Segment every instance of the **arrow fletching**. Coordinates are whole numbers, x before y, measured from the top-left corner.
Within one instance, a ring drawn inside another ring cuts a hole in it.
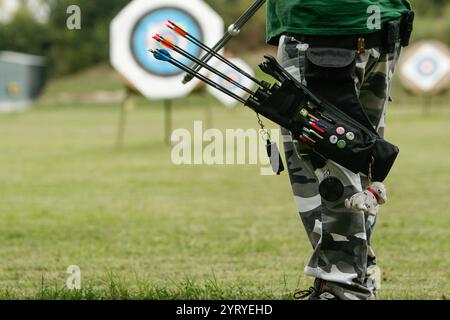
[[[153,54],[155,59],[167,62],[168,60],[169,62],[172,58],[172,57],[168,51],[164,49],[157,49],[155,50],[150,50]]]
[[[175,45],[163,37],[158,34],[157,34],[152,38],[159,42],[164,46],[167,48],[172,49],[176,48],[175,47]]]
[[[168,20],[168,22],[167,27],[168,27],[180,35],[184,37],[188,35],[188,33],[182,28],[170,20]]]

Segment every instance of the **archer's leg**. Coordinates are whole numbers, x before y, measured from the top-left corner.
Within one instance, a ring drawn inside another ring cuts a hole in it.
[[[393,53],[382,55],[378,49],[371,49],[366,54],[372,57],[366,60],[371,62],[363,68],[360,68],[356,84],[360,91],[359,97],[364,109],[380,135],[384,138],[385,128],[385,118],[390,95],[392,80],[397,65],[399,60],[401,49],[399,45]],[[376,255],[372,248],[371,242],[376,223],[377,216],[366,216],[366,226],[368,245],[369,245],[367,286],[377,289],[380,287],[380,283],[381,273],[376,263]],[[368,187],[368,181],[367,177],[362,177],[363,185],[364,190]]]
[[[295,199],[303,222],[309,238],[314,249],[314,253],[305,269],[305,274],[319,279],[326,280],[327,290],[342,299],[366,299],[373,296],[371,290],[365,286],[367,269],[368,245],[366,227],[366,216],[362,213],[355,213],[346,209],[343,202],[345,198],[362,190],[361,177],[330,161],[325,166],[314,160],[308,148],[294,140],[285,129],[283,135],[286,158]],[[291,38],[282,37],[278,58],[281,64],[292,74],[304,83],[305,52],[308,46]],[[344,195],[336,202],[328,202],[319,195],[318,189],[319,183],[328,175],[338,177],[345,187]]]
[[[316,247],[321,236],[321,216],[322,204],[318,189],[318,181],[314,171],[314,166],[310,154],[311,150],[294,139],[288,130],[281,128],[283,137],[284,150],[290,179],[295,201],[299,210],[301,219],[303,223],[312,247]],[[283,36],[279,46],[278,59],[284,68],[285,68],[297,78],[304,82],[304,80],[301,76],[302,73],[299,56],[305,52],[298,48],[298,42]]]

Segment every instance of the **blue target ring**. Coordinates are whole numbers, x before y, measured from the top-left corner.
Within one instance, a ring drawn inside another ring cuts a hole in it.
[[[152,55],[148,50],[151,48],[160,47],[158,43],[151,37],[158,33],[183,49],[198,57],[200,56],[201,50],[186,39],[172,32],[166,25],[168,20],[171,20],[184,28],[193,36],[203,42],[203,33],[196,19],[189,13],[179,8],[161,7],[148,12],[139,19],[133,29],[131,37],[131,51],[136,62],[143,68],[150,73],[160,76],[175,76],[184,72],[168,63],[161,63],[161,61],[155,60]],[[189,60],[178,55],[175,57],[182,63],[188,66],[194,64]]]
[[[424,76],[430,76],[434,74],[437,71],[438,67],[437,63],[433,58],[429,57],[428,57],[420,60],[417,66],[417,67],[419,74],[423,75]]]

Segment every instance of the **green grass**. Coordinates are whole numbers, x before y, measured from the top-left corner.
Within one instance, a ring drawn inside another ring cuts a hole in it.
[[[43,103],[25,113],[0,115],[0,299],[201,299],[290,299],[295,288],[307,288],[312,282],[302,272],[311,252],[292,197],[287,175],[276,177],[259,176],[259,166],[174,166],[170,160],[171,147],[163,143],[163,119],[162,104],[138,99],[136,108],[129,115],[124,148],[115,148],[119,107],[112,105],[71,103],[67,105],[54,105],[50,98],[70,84],[61,79],[58,90],[50,87]],[[449,256],[450,198],[449,194],[450,176],[450,110],[444,105],[433,108],[425,117],[417,103],[407,105],[392,105],[388,121],[387,137],[401,147],[401,155],[387,183],[390,191],[389,202],[380,213],[374,244],[383,273],[382,299],[447,299],[450,291]],[[212,106],[215,128],[256,128],[255,115],[241,107],[230,111],[218,106],[216,101],[202,94],[195,94],[186,99],[175,101],[173,126],[192,129],[193,121],[205,119],[204,106]],[[68,265],[79,265],[82,273],[82,291],[64,290]],[[120,88],[119,84],[109,80],[108,88]],[[81,93],[90,83],[82,85],[75,81]]]

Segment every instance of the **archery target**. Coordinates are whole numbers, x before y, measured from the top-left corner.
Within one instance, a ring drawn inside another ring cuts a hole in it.
[[[436,42],[421,42],[406,50],[401,66],[401,78],[404,85],[409,89],[415,92],[428,93],[435,93],[447,89],[450,81],[450,57],[446,45]]]
[[[198,57],[201,55],[201,50],[195,45],[190,42],[186,39],[176,34],[166,26],[168,18],[184,28],[185,30],[189,30],[189,33],[202,42],[204,41],[203,33],[198,23],[192,15],[186,11],[175,8],[160,8],[147,13],[142,18],[138,20],[133,30],[131,38],[131,50],[136,61],[139,64],[150,73],[163,76],[172,76],[183,72],[169,63],[163,63],[154,59],[147,49],[156,47],[163,48],[151,36],[158,34],[185,50]],[[182,63],[186,65],[192,65],[191,61],[184,57],[177,55],[177,59]]]
[[[166,62],[155,60],[149,49],[161,48],[160,44],[152,38],[155,34],[159,34],[176,44],[183,49],[200,58],[204,53],[198,47],[169,29],[166,25],[169,19],[183,27],[190,34],[207,45],[212,46],[223,36],[224,24],[220,16],[201,0],[191,0],[187,1],[179,0],[133,0],[112,20],[110,33],[111,46],[110,53],[112,65],[127,81],[133,87],[146,97],[150,99],[170,99],[184,96],[190,93],[199,81],[194,80],[184,86],[182,83],[185,73],[181,70]],[[191,61],[171,51],[172,56],[185,65],[193,65]],[[206,74],[205,69],[201,73]]]
[[[217,62],[214,67],[228,77],[232,79],[248,89],[252,90],[254,87],[253,81],[249,79],[245,76],[236,70],[225,64],[221,62]],[[237,95],[242,98],[245,98],[249,94],[237,87],[231,82],[215,74],[210,73],[209,78],[231,92]],[[236,106],[239,102],[218,90],[212,87],[208,87],[208,91],[217,99],[227,107],[231,108]],[[254,72],[243,60],[236,58],[229,59],[229,61],[252,76],[254,76]]]

